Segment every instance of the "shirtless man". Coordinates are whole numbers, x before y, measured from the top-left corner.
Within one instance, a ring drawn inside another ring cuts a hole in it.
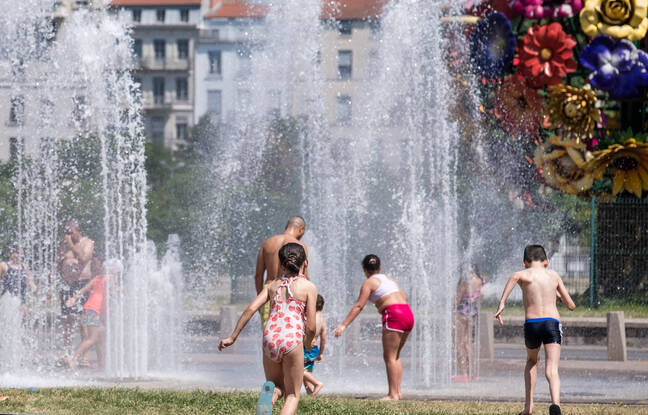
[[[540,347],[543,343],[545,348],[546,369],[545,374],[549,383],[552,403],[549,409],[551,415],[560,415],[560,380],[558,372],[562,338],[562,327],[559,321],[560,318],[555,300],[560,299],[570,310],[574,310],[575,306],[560,277],[555,271],[547,269],[548,261],[544,248],[539,245],[530,245],[525,248],[523,264],[526,270],[515,272],[509,279],[504,289],[495,317],[503,326],[502,313],[505,307],[505,302],[517,283],[523,292],[523,303],[525,310],[524,336],[527,349],[527,361],[524,373],[525,379],[525,408],[521,415],[528,415],[533,413],[533,395],[536,382],[537,364]]]
[[[273,281],[278,277],[280,266],[278,256],[279,249],[286,244],[292,242],[302,245],[308,258],[308,250],[305,244],[301,240],[305,232],[305,220],[299,215],[290,217],[282,234],[273,236],[265,240],[258,253],[255,276],[255,286],[257,295],[263,290],[264,286]],[[265,327],[269,312],[269,301],[259,311],[263,330]],[[304,274],[308,280],[308,272],[307,270],[308,260],[307,258],[304,270]]]
[[[80,227],[76,221],[71,220],[66,224],[64,240],[60,245],[57,260],[57,267],[64,283],[61,288],[60,295],[61,309],[63,325],[63,338],[66,348],[71,347],[72,327],[78,322],[82,309],[78,304],[83,304],[85,299],[83,299],[71,307],[67,307],[66,303],[68,299],[74,297],[83,286],[92,278],[91,267],[91,261],[93,257],[94,249],[94,241],[81,235]],[[84,337],[83,331],[81,336]]]

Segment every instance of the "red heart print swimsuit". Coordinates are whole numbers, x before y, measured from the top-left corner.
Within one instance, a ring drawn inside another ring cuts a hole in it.
[[[290,287],[295,279],[302,277],[302,275],[292,276],[291,277],[284,275],[280,277],[281,283],[275,292],[273,299],[271,300],[269,317],[265,327],[263,339],[263,351],[270,359],[276,362],[281,362],[284,356],[302,343],[305,332],[305,302],[298,300],[293,297]],[[287,293],[286,300],[282,302],[280,292],[285,286]]]

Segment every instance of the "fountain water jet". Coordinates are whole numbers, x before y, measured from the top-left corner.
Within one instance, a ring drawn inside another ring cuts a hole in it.
[[[58,28],[53,19],[56,4],[50,1],[28,0],[19,2],[8,2],[0,21],[3,42],[0,55],[2,76],[8,79],[15,105],[17,136],[25,140],[17,156],[15,184],[18,194],[18,213],[17,238],[41,291],[30,303],[32,310],[25,335],[33,356],[45,357],[24,364],[24,370],[49,370],[61,353],[56,318],[59,308],[57,292],[63,284],[54,266],[65,220],[74,217],[80,222],[83,232],[95,239],[95,254],[103,258],[118,258],[125,266],[124,272],[115,276],[117,291],[108,291],[107,330],[107,376],[144,378],[152,370],[176,369],[179,355],[166,354],[167,360],[162,363],[152,352],[161,348],[171,352],[178,352],[178,330],[182,315],[176,280],[169,280],[169,266],[159,268],[155,252],[146,247],[146,176],[144,168],[144,142],[139,91],[130,74],[133,68],[132,41],[127,25],[102,8],[74,12]],[[158,319],[161,306],[178,313],[167,317],[165,328]],[[150,321],[155,321],[155,331],[166,330],[166,336],[151,334]],[[3,353],[3,359],[19,359]]]

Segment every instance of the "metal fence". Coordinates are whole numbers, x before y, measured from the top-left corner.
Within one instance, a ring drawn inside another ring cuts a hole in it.
[[[591,288],[588,292],[591,307],[596,307],[604,303],[617,301],[627,303],[648,304],[648,199],[640,199],[630,196],[619,196],[613,202],[592,200],[591,235],[591,251],[590,282]]]

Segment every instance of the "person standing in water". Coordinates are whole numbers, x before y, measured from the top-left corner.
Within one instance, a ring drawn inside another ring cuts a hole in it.
[[[27,286],[29,286],[33,293],[37,293],[37,287],[33,280],[30,270],[25,263],[21,261],[21,254],[18,245],[12,245],[9,249],[9,262],[0,262],[0,285],[1,289],[0,298],[0,368],[9,369],[19,366],[20,360],[24,352],[22,344],[22,325],[27,310],[26,303]]]
[[[316,331],[316,313],[317,287],[304,277],[303,273],[307,266],[306,252],[302,245],[297,243],[286,243],[279,251],[280,276],[267,284],[242,314],[231,336],[220,341],[218,348],[220,352],[234,344],[240,333],[257,310],[270,300],[270,313],[263,335],[263,364],[266,380],[257,407],[257,414],[272,414],[272,406],[282,396],[286,399],[280,415],[291,415],[296,413],[299,401],[304,372],[304,349],[310,350]]]
[[[302,246],[308,258],[308,251],[306,245],[301,240],[305,232],[305,219],[298,215],[290,217],[282,234],[276,235],[269,238],[264,241],[259,251],[257,259],[255,277],[255,287],[258,296],[264,288],[264,286],[273,281],[281,274],[278,253],[281,247],[288,243],[296,243]],[[263,331],[265,327],[269,313],[269,302],[260,307],[261,326]],[[309,279],[307,269],[304,269],[304,276]]]
[[[67,301],[83,288],[93,276],[91,270],[91,262],[94,252],[94,241],[81,235],[81,229],[76,221],[72,220],[66,223],[64,239],[59,248],[57,262],[57,267],[62,279],[61,288],[59,294],[60,298],[62,325],[62,334],[65,347],[70,349],[73,327],[78,324],[83,310],[81,305],[86,301],[83,297],[80,302],[76,302],[71,308],[66,305]],[[86,337],[82,326],[80,326],[82,339]]]
[[[476,373],[477,362],[475,358],[474,335],[476,324],[476,320],[479,313],[479,306],[482,290],[484,286],[484,281],[479,272],[477,265],[473,263],[469,275],[462,275],[457,287],[456,306],[456,333],[457,365],[458,373],[452,379],[458,382],[466,382],[471,380],[477,380]]]
[[[571,312],[575,309],[575,305],[566,289],[562,280],[555,271],[547,269],[548,261],[544,248],[539,245],[530,245],[525,248],[523,262],[524,270],[514,273],[509,279],[505,287],[497,310],[494,316],[503,326],[502,314],[504,310],[506,301],[515,285],[519,285],[522,291],[525,314],[524,334],[527,351],[527,360],[524,372],[525,382],[525,408],[521,415],[529,415],[533,413],[533,397],[536,381],[538,356],[540,348],[544,343],[545,355],[545,374],[549,384],[552,403],[550,407],[550,415],[560,415],[560,380],[558,372],[562,339],[562,326],[560,322],[560,316],[556,305],[558,297]]]
[[[359,314],[365,306],[367,301],[373,302],[381,315],[383,327],[382,334],[383,356],[386,367],[389,388],[388,395],[382,400],[402,400],[401,388],[402,376],[402,365],[400,354],[414,325],[414,318],[406,297],[394,279],[387,275],[381,273],[381,260],[375,255],[367,255],[362,262],[363,271],[367,279],[361,286],[359,297],[343,322],[333,331],[336,337],[341,336],[344,331]]]

